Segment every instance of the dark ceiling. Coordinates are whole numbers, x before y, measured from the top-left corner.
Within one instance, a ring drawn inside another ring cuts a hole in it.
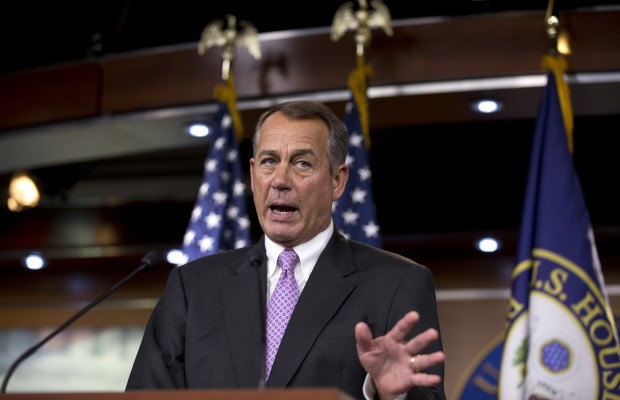
[[[260,33],[268,32],[330,26],[335,12],[345,1],[338,0],[298,3],[284,0],[258,1],[181,1],[167,2],[116,0],[94,2],[74,1],[40,2],[14,1],[3,4],[0,15],[0,46],[2,53],[0,64],[0,73],[70,61],[78,61],[94,56],[197,41],[203,29],[207,23],[230,14],[254,24]],[[474,14],[510,11],[545,10],[549,3],[538,0],[453,0],[414,2],[384,0],[384,4],[389,8],[393,20],[440,16],[462,16]],[[559,11],[617,5],[619,1],[603,0],[557,0],[554,8]]]
[[[373,146],[371,160],[378,217],[383,234],[396,242],[422,234],[460,232],[511,231],[518,229],[527,170],[529,149],[535,121],[531,118],[483,122],[443,123],[380,129],[372,132]],[[68,2],[43,2],[34,6],[30,2],[14,2],[3,4],[0,16],[0,76],[23,70],[80,61],[90,58],[148,48],[196,42],[206,24],[227,14],[252,22],[261,33],[329,26],[333,16],[341,1],[298,3],[287,1],[255,2],[203,2],[189,1],[163,2],[142,1]],[[4,209],[0,213],[6,224],[32,224],[49,210],[60,212],[85,206],[72,200],[81,180],[88,179],[90,195],[98,190],[103,198],[121,190],[136,191],[135,182],[143,180],[142,198],[135,201],[142,213],[137,219],[162,218],[165,212],[178,219],[168,226],[168,235],[181,240],[186,222],[177,215],[189,215],[200,179],[207,147],[206,143],[189,148],[155,151],[145,154],[111,157],[90,162],[71,162],[37,169],[47,183],[48,197],[39,209],[28,211],[29,215],[11,215]],[[615,131],[620,122],[617,115],[575,115],[575,161],[594,225],[601,230],[620,229],[620,195],[616,189],[620,168],[620,136]],[[504,11],[545,10],[547,3],[539,1],[478,1],[406,2],[385,0],[394,20],[435,16],[457,16]],[[556,7],[562,10],[612,6],[619,2],[556,1]],[[155,188],[166,175],[186,177],[184,190],[170,183],[165,201],[160,201],[158,194],[167,190]],[[243,160],[249,159],[249,143],[243,143]],[[6,172],[0,179],[5,183],[11,175]],[[102,182],[101,188],[94,190],[94,182]]]

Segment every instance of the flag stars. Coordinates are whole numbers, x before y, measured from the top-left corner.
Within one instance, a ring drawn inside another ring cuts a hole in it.
[[[354,212],[353,210],[349,208],[348,210],[342,213],[342,215],[345,225],[356,225],[359,217],[359,213]]]
[[[222,117],[221,124],[221,128],[224,130],[228,129],[231,127],[232,123],[232,119],[230,115],[231,114],[226,114]]]
[[[355,158],[349,154],[348,153],[345,162],[347,166],[351,167],[351,165],[353,165],[355,161]]]
[[[202,197],[203,197],[209,193],[210,187],[209,183],[206,182],[202,184],[201,185],[199,189],[199,196]]]
[[[367,192],[358,187],[356,187],[351,193],[351,198],[353,203],[360,203],[360,204],[365,202],[365,198],[367,194]]]
[[[367,238],[378,238],[378,234],[380,229],[378,225],[376,225],[374,221],[370,221],[369,223],[363,226],[364,233]]]
[[[242,181],[238,180],[234,182],[233,187],[233,195],[237,197],[244,195],[245,191],[245,185]]]
[[[222,218],[219,214],[215,212],[211,212],[208,216],[204,218],[204,222],[206,223],[208,229],[212,229],[217,227],[220,226],[220,225]]]
[[[227,208],[226,213],[227,217],[234,220],[235,219],[238,217],[239,213],[239,208],[235,206],[231,206]]]
[[[198,242],[198,244],[200,248],[202,253],[212,250],[214,247],[214,241],[212,237],[205,235]]]
[[[359,171],[357,171],[361,181],[363,182],[371,178],[371,171],[368,166],[366,166],[364,167],[357,170]]]
[[[203,208],[199,205],[192,210],[191,221],[193,222],[197,221],[200,217],[202,213]]]
[[[194,230],[189,230],[185,233],[183,241],[184,245],[188,245],[190,244],[194,241],[196,234]]]
[[[226,143],[226,139],[223,137],[221,137],[214,141],[214,146],[217,150],[221,150],[225,147]]]
[[[250,220],[248,217],[245,216],[237,218],[237,223],[239,224],[240,228],[244,230],[249,229],[250,225]]]
[[[250,221],[246,211],[246,186],[242,173],[240,162],[240,154],[233,127],[233,121],[225,103],[221,103],[214,125],[216,127],[212,133],[212,142],[209,148],[209,153],[204,163],[204,180],[200,187],[195,207],[192,211],[190,222],[185,235],[183,252],[189,261],[201,256],[246,245],[251,242],[249,229]]]
[[[348,101],[345,105],[345,112],[347,115],[351,114],[351,113],[353,109],[353,105],[354,107],[353,101]]]
[[[236,149],[232,149],[228,151],[227,156],[227,160],[230,162],[234,161],[237,159],[238,155],[238,151]]]
[[[205,162],[205,168],[207,172],[208,173],[212,173],[216,171],[217,171],[218,165],[218,161],[214,159],[210,159]]]
[[[222,205],[226,204],[228,198],[228,194],[222,191],[219,191],[215,193],[214,192],[213,197],[214,203],[218,205]]]
[[[381,246],[380,230],[374,215],[373,193],[371,185],[372,177],[365,140],[366,138],[361,123],[359,112],[355,103],[352,99],[346,103],[345,109],[346,113],[344,121],[348,131],[348,154],[345,162],[350,171],[349,180],[347,184],[346,191],[340,199],[332,203],[332,211],[335,224],[347,239],[360,241],[379,247]]]
[[[352,133],[349,139],[349,144],[352,148],[353,147],[359,148],[363,142],[363,136],[355,132],[353,133]]]

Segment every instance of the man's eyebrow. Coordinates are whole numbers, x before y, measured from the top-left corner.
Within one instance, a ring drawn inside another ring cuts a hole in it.
[[[277,152],[274,150],[270,150],[266,149],[268,150],[262,150],[258,152],[257,156],[277,156]]]
[[[315,153],[313,149],[309,148],[301,148],[303,149],[298,149],[293,152],[292,151],[291,157],[296,157],[300,156],[309,155],[315,156]],[[279,156],[279,154],[276,150],[272,150],[266,149],[267,150],[262,150],[258,152],[257,156]]]
[[[307,154],[313,155],[315,154],[313,149],[309,148],[302,148],[304,149],[299,149],[294,151],[292,156],[309,155]]]

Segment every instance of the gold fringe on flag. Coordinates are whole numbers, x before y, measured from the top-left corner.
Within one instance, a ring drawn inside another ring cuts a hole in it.
[[[214,96],[218,101],[226,103],[231,116],[235,133],[238,143],[240,143],[243,139],[243,130],[244,130],[241,118],[237,108],[237,96],[234,84],[232,71],[230,71],[225,85],[217,84],[214,90]]]
[[[562,111],[563,119],[567,135],[569,150],[573,153],[573,114],[569,88],[564,78],[564,74],[567,69],[567,63],[564,57],[552,55],[544,55],[542,62],[542,69],[553,72],[556,80],[559,99]]]
[[[351,90],[360,116],[360,122],[365,142],[366,148],[370,150],[369,121],[369,108],[367,98],[367,79],[372,73],[372,68],[370,64],[365,64],[363,56],[357,55],[357,65],[348,77],[348,86]]]

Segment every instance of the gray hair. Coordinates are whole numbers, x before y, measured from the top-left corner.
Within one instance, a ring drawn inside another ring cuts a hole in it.
[[[257,146],[260,139],[260,130],[266,119],[275,113],[280,112],[290,120],[308,120],[319,119],[323,121],[328,129],[328,136],[327,149],[329,161],[330,173],[332,173],[341,165],[345,163],[348,151],[348,135],[346,127],[340,118],[335,115],[329,107],[317,101],[301,100],[283,102],[277,105],[262,114],[259,118],[256,125],[252,141],[253,147],[253,154],[256,154]]]

